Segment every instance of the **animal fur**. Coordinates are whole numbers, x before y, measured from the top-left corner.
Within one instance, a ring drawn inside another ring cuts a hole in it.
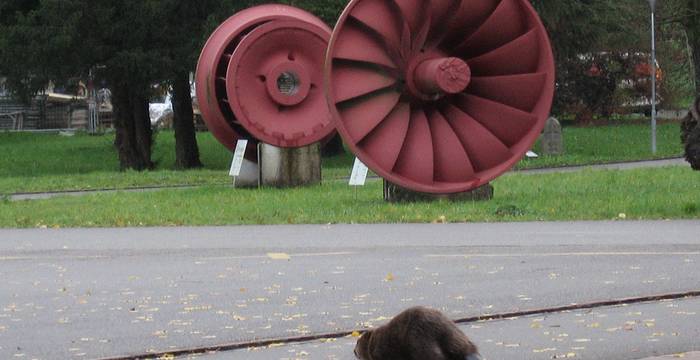
[[[685,152],[685,157],[686,159],[694,170],[700,170],[700,97],[698,97],[691,108],[689,113],[683,121],[681,128],[681,139],[683,143]]]
[[[700,126],[696,126],[696,128],[690,133],[688,137],[688,141],[685,147],[685,156],[686,160],[690,163],[692,168],[696,170],[700,171]]]
[[[480,360],[477,347],[456,326],[453,322],[438,311],[422,307],[413,307],[399,314],[387,324],[378,328],[366,332],[358,339],[355,349],[355,356],[362,360]]]

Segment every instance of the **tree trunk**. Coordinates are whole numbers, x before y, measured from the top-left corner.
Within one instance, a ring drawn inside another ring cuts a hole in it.
[[[700,95],[700,14],[700,1],[696,0],[688,0],[688,16],[685,23],[689,41],[692,52],[692,60],[695,71],[694,70],[695,80],[695,88],[696,96]]]
[[[187,72],[181,72],[176,74],[173,82],[173,95],[172,99],[173,111],[173,123],[175,134],[176,159],[175,166],[179,169],[184,169],[197,168],[202,166],[200,160],[194,123],[194,119],[191,94],[190,89],[189,77]]]
[[[114,125],[116,130],[115,146],[118,152],[121,170],[133,169],[139,171],[151,169],[155,166],[151,160],[151,150],[153,142],[149,111],[149,103],[146,91],[134,91],[131,86],[124,84],[118,84],[113,86]]]
[[[693,64],[695,71],[694,70],[695,78],[695,91],[696,95],[700,95],[700,29],[698,29],[695,34],[691,41],[692,41],[691,46],[693,54]],[[700,21],[697,25],[700,26]]]
[[[693,68],[692,75],[694,75],[695,91],[696,94],[700,94],[700,21],[694,19],[689,21],[685,24],[686,26],[686,31],[688,38],[688,44],[691,54],[691,61]]]

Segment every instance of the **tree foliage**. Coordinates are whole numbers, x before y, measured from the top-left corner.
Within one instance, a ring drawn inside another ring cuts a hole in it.
[[[681,12],[678,16],[685,28],[687,37],[688,45],[692,52],[693,56],[693,68],[695,84],[695,90],[696,96],[700,96],[700,0],[686,0],[681,3],[680,10]]]
[[[27,101],[35,94],[44,88],[49,81],[63,82],[75,74],[73,63],[80,60],[79,54],[71,50],[74,39],[79,37],[78,28],[74,25],[81,15],[73,0],[59,1],[12,0],[0,3],[0,62],[0,74],[5,77],[10,90],[20,99]],[[60,20],[50,14],[54,12],[60,12],[64,15]]]
[[[189,89],[189,72],[193,71],[199,49],[204,41],[207,21],[212,17],[212,10],[219,7],[218,1],[142,0],[113,1],[109,0],[7,0],[0,3],[0,73],[7,78],[7,84],[17,96],[27,100],[45,87],[49,80],[59,82],[75,76],[86,78],[90,72],[112,89],[115,110],[116,146],[119,150],[121,168],[148,169],[154,166],[150,156],[153,140],[148,109],[148,101],[156,83],[174,84],[177,80],[186,82]],[[176,129],[179,144],[186,144],[184,152],[179,151],[182,167],[198,166],[199,162],[192,122],[191,100],[189,91],[179,91],[178,101],[190,102],[189,108],[180,102],[176,106],[180,120]]]

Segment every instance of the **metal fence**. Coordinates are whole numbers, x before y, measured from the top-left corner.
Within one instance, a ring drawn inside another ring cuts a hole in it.
[[[34,99],[28,104],[16,100],[10,97],[0,97],[0,130],[35,130],[58,129],[77,129],[86,128],[88,121],[88,110],[87,105],[83,102],[55,103],[47,101],[47,96],[39,96]]]

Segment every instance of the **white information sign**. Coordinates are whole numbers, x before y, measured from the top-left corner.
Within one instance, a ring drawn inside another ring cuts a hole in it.
[[[240,176],[244,158],[245,152],[248,144],[248,140],[239,140],[235,149],[230,171],[229,175],[232,177],[236,177]]]
[[[356,158],[354,164],[352,172],[349,183],[350,186],[365,186],[366,180],[368,173],[368,167],[361,162],[359,158]]]

